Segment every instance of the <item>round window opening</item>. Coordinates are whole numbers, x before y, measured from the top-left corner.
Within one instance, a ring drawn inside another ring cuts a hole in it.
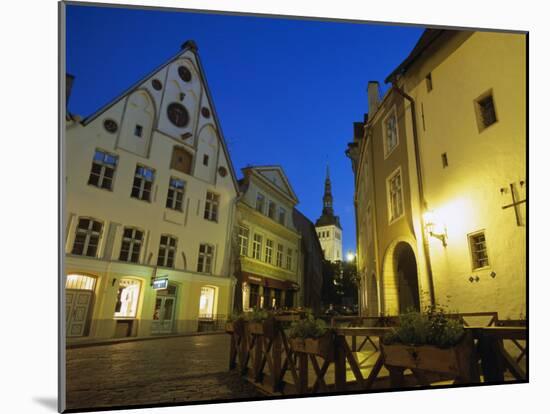
[[[184,106],[178,103],[171,103],[167,109],[167,114],[169,119],[175,126],[180,127],[184,127],[188,124],[189,120],[189,116],[188,112]]]
[[[152,81],[152,85],[155,90],[157,90],[157,91],[162,89],[162,85],[161,81],[157,79],[153,79]]]
[[[210,117],[210,110],[208,108],[204,107],[201,109],[201,113],[203,117],[208,118]]]
[[[178,69],[178,73],[181,79],[186,82],[190,82],[192,77],[190,70],[188,68],[184,66],[180,66]]]
[[[107,131],[111,133],[115,133],[116,132],[118,128],[118,124],[114,120],[110,119],[106,119],[103,124],[104,127]]]
[[[227,169],[225,167],[221,166],[220,168],[219,166],[218,173],[221,175],[219,176],[225,177],[227,174]]]

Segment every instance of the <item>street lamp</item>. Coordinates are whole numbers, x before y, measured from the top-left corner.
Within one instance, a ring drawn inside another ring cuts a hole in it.
[[[438,239],[442,242],[443,246],[446,247],[447,233],[446,228],[443,227],[439,220],[437,220],[433,211],[428,210],[424,212],[424,222],[426,230],[429,234],[431,236]]]
[[[355,254],[353,252],[349,251],[346,256],[346,260],[349,262],[352,262],[355,258]]]

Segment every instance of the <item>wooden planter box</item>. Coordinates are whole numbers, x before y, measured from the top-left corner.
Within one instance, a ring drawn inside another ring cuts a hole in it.
[[[328,332],[325,335],[319,338],[290,338],[289,341],[291,348],[294,352],[310,354],[320,356],[326,359],[332,360],[334,353],[334,339],[332,333]]]
[[[443,374],[461,378],[465,380],[472,378],[474,364],[472,361],[474,350],[473,338],[467,333],[458,345],[444,349],[429,345],[414,346],[399,344],[385,345],[381,343],[381,351],[384,357],[384,363],[388,366],[407,369],[413,369]]]
[[[273,338],[275,334],[275,320],[272,318],[270,318],[260,322],[248,322],[248,330],[250,334],[257,335],[262,335],[271,338]]]
[[[240,319],[231,322],[227,322],[225,325],[225,331],[228,333],[235,333],[239,336],[243,336],[244,334],[244,320]]]

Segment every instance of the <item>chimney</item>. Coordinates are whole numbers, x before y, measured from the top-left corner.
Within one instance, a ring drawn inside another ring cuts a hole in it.
[[[375,113],[378,108],[379,102],[379,81],[369,81],[367,90],[368,98],[368,113],[371,117]]]

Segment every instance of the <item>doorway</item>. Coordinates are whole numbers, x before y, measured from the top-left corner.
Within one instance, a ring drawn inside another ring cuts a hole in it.
[[[397,281],[398,294],[399,312],[403,313],[409,310],[413,310],[420,311],[420,301],[418,281],[417,264],[414,252],[409,244],[404,242],[397,243],[394,253],[396,277]]]
[[[67,337],[78,337],[85,336],[87,327],[88,317],[91,311],[92,306],[93,292],[96,278],[84,275],[71,274],[67,276],[65,288],[66,306],[66,333]]]
[[[168,285],[167,289],[156,290],[157,292],[153,314],[152,327],[152,334],[165,334],[172,333],[174,319],[177,288],[173,285]]]

